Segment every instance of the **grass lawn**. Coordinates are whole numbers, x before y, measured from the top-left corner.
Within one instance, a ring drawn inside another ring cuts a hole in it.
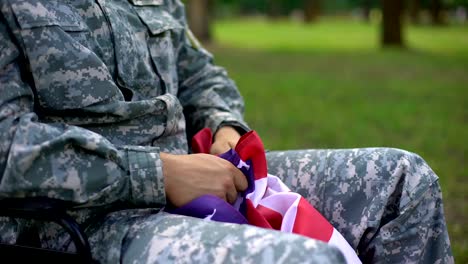
[[[405,32],[408,48],[404,50],[381,50],[378,44],[378,26],[353,21],[324,19],[318,24],[310,25],[288,22],[267,23],[261,20],[241,20],[219,21],[215,26],[216,44],[207,48],[215,54],[216,63],[226,67],[244,95],[246,103],[246,119],[254,129],[258,131],[268,149],[327,148],[343,148],[377,146],[386,146],[406,149],[420,154],[431,166],[438,175],[443,189],[444,203],[454,253],[457,263],[468,263],[468,171],[465,165],[468,146],[468,27],[433,28],[424,26],[407,28]]]

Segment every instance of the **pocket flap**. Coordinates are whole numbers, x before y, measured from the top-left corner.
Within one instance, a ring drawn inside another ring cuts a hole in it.
[[[11,6],[14,13],[21,28],[22,29],[28,29],[36,27],[49,26],[59,26],[68,31],[79,31],[86,30],[86,25],[80,16],[78,12],[74,7],[60,2],[61,1],[39,0],[16,0],[18,1],[13,1]]]
[[[143,23],[148,27],[152,35],[156,35],[168,30],[173,29],[182,29],[183,27],[170,13],[165,10],[161,8],[155,7],[135,7],[135,9]]]
[[[162,5],[164,1],[162,0],[130,0],[131,3],[135,5],[141,6],[152,5]]]

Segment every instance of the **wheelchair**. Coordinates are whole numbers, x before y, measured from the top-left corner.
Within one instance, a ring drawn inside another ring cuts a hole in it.
[[[8,198],[0,199],[0,217],[7,217],[19,219],[28,219],[32,220],[57,223],[69,234],[76,248],[76,253],[41,248],[38,232],[33,228],[25,232],[21,232],[15,244],[8,244],[0,242],[0,255],[2,258],[2,262],[8,260],[15,263],[28,263],[33,261],[36,263],[64,263],[68,264],[81,263],[97,263],[92,259],[90,247],[87,236],[79,225],[66,211],[67,203],[63,201],[49,198]]]

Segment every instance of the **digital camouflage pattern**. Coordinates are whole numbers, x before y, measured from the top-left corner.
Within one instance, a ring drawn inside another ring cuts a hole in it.
[[[365,149],[319,150],[304,150],[267,153],[269,172],[281,178],[292,190],[301,194],[338,230],[358,253],[361,259],[366,263],[453,263],[453,259],[443,209],[441,192],[437,176],[422,158],[415,154],[403,150],[387,148],[367,148]]]
[[[215,131],[222,125],[234,125],[240,132],[250,130],[242,119],[243,101],[235,85],[222,68],[213,65],[211,54],[200,48],[186,26],[183,4],[175,0],[78,0],[60,1],[38,0],[0,0],[0,197],[29,197],[46,196],[73,202],[70,212],[86,230],[96,259],[104,263],[127,262],[146,263],[172,261],[176,262],[325,263],[339,263],[343,261],[341,254],[331,246],[295,235],[252,227],[217,223],[158,212],[166,203],[159,152],[182,154],[190,152],[186,139],[205,126]],[[268,153],[270,173],[278,175],[296,191],[304,195],[345,237],[358,251],[363,260],[394,263],[425,261],[439,263],[453,262],[443,212],[440,189],[435,174],[419,157],[403,151],[388,149],[361,149],[357,150],[315,150]],[[0,218],[0,236],[2,241],[14,243],[20,233],[32,226],[38,227],[43,247],[74,250],[70,239],[55,225]]]
[[[90,230],[92,234],[90,241],[93,245],[93,256],[107,263],[116,263],[120,260],[125,263],[223,263],[321,263],[344,263],[344,258],[339,250],[322,242],[291,234],[244,225],[214,222],[185,216],[173,215],[163,212],[157,213],[149,211],[138,211],[131,210],[112,213],[102,223],[96,224],[97,228]]]

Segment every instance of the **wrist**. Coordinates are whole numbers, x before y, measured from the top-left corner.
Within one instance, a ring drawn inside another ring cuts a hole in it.
[[[241,136],[237,130],[234,127],[230,126],[223,126],[217,130],[214,136],[214,140],[223,139],[221,138],[235,140],[237,141]]]
[[[175,157],[176,156],[171,154],[165,153],[160,153],[160,158],[162,162],[162,167],[163,177],[165,180],[167,185],[167,178],[171,175],[172,171],[173,163]]]
[[[160,158],[162,162],[162,170],[164,182],[164,187],[166,195],[167,201],[172,202],[173,195],[176,191],[176,187],[175,187],[177,184],[174,185],[174,181],[175,179],[174,177],[177,173],[177,155],[170,154],[166,153],[160,153]]]

